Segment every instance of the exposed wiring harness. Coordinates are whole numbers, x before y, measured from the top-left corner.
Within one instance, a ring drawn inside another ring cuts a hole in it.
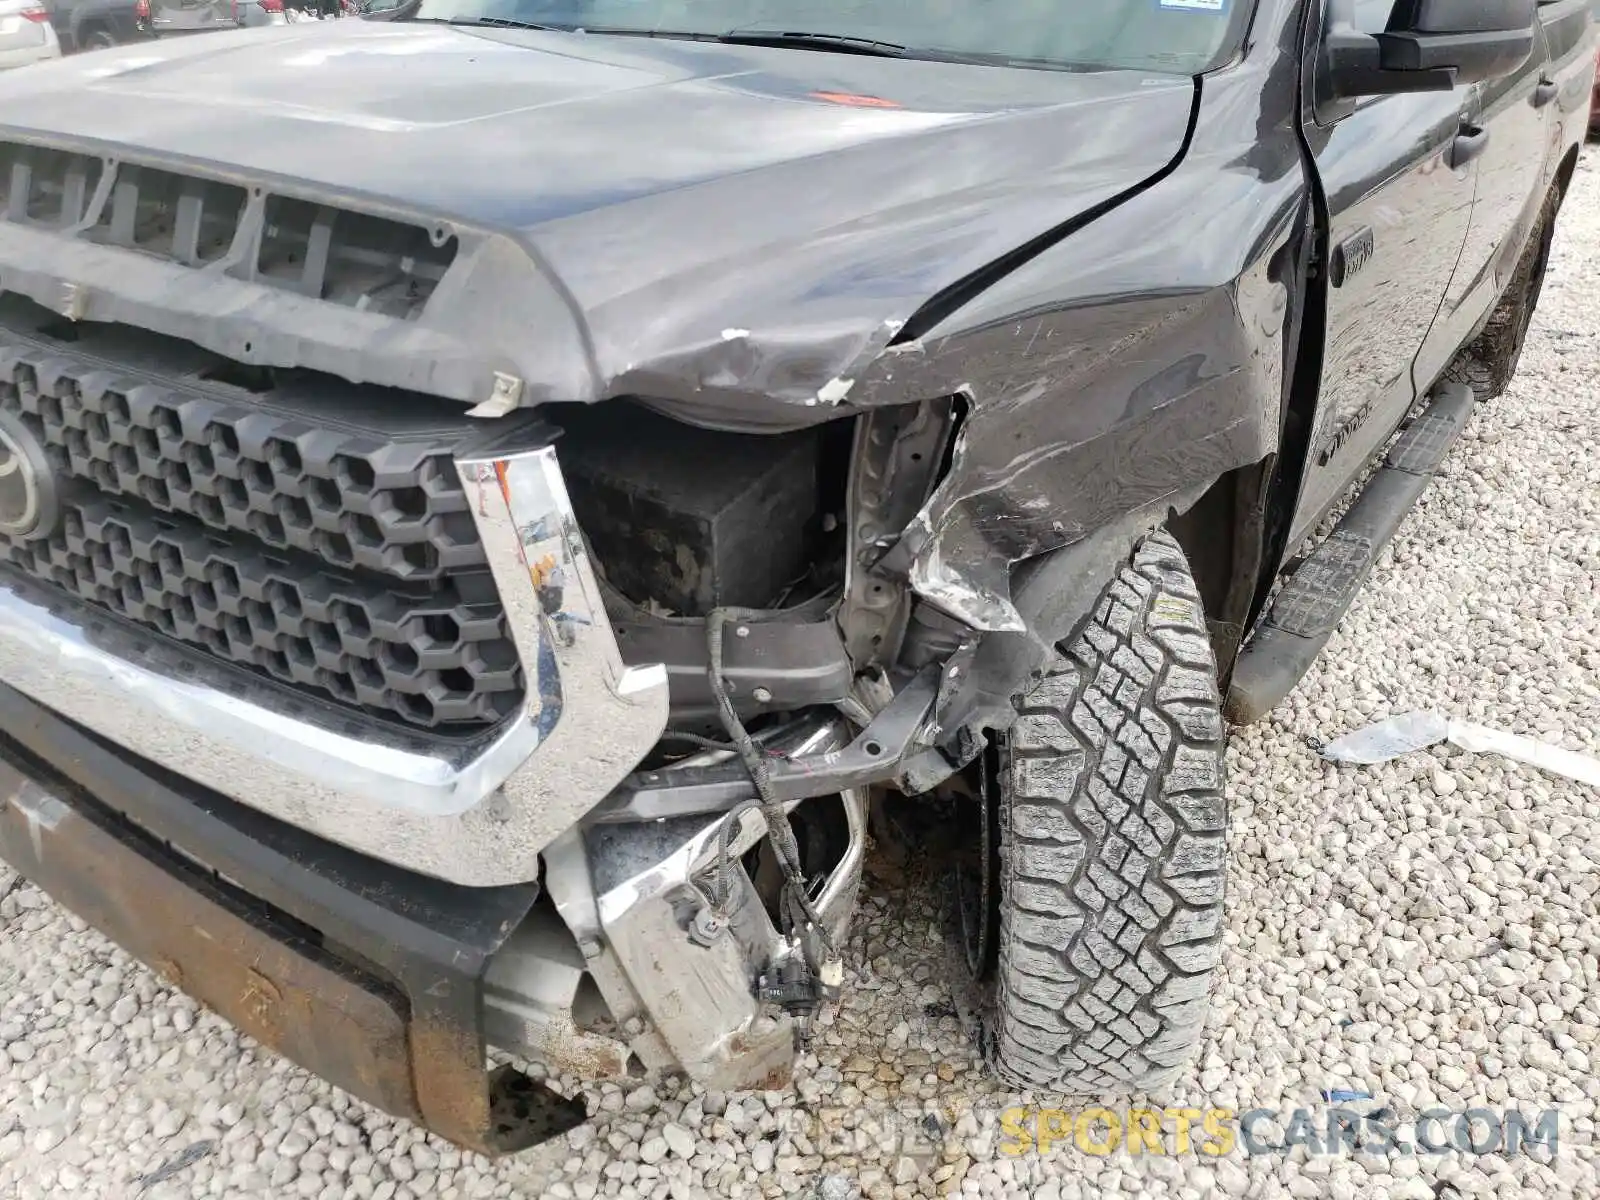
[[[759,994],[795,1011],[810,1012],[832,987],[841,969],[829,932],[809,897],[799,846],[782,803],[773,792],[768,761],[744,725],[728,693],[724,671],[724,629],[729,622],[752,619],[760,614],[734,608],[717,608],[707,617],[708,675],[721,724],[752,780],[758,797],[735,806],[724,818],[720,840],[715,903],[724,916],[732,898],[729,871],[733,837],[743,813],[759,807],[766,824],[768,840],[784,879],[778,905],[782,934],[799,951],[781,968],[781,978],[770,984],[764,979]]]
[[[665,730],[661,735],[660,742],[676,742],[690,745],[703,750],[735,752],[737,748],[731,743],[683,731]]]

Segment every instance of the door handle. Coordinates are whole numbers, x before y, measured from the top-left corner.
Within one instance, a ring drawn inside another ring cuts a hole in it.
[[[1486,148],[1489,140],[1489,129],[1468,124],[1454,139],[1446,155],[1447,165],[1452,169],[1458,169],[1464,166],[1482,154]]]
[[[1557,98],[1560,89],[1557,83],[1547,78],[1542,78],[1532,94],[1531,101],[1534,108],[1543,108]]]

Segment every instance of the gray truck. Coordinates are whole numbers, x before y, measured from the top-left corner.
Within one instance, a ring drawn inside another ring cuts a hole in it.
[[[485,1153],[513,1151],[581,1122],[585,1104],[509,1066],[486,1070],[491,1045],[588,1080],[676,1069],[715,1089],[782,1087],[813,1018],[850,976],[846,938],[873,812],[901,803],[945,814],[962,852],[950,876],[950,923],[994,1070],[1036,1091],[1159,1089],[1192,1052],[1219,957],[1227,857],[1225,729],[1265,714],[1304,673],[1476,405],[1501,393],[1515,370],[1587,122],[1595,59],[1586,0],[1107,0],[1095,5],[730,0],[411,0],[376,20],[220,34],[32,69],[0,80],[0,857],[258,1040],[375,1104]]]

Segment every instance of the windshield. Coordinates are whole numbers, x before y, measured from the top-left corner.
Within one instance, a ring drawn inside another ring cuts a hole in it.
[[[421,0],[411,19],[454,22],[541,26],[603,34],[786,43],[782,35],[808,35],[787,41],[801,49],[981,61],[1076,69],[1128,69],[1192,74],[1207,70],[1232,55],[1240,38],[1251,0]]]

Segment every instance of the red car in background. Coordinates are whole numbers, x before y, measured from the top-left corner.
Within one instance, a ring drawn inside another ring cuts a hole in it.
[[[1590,137],[1600,136],[1600,74],[1598,74],[1593,88],[1589,129]],[[1600,58],[1597,58],[1597,71],[1600,71]]]
[[[1600,136],[1600,75],[1597,75],[1591,98],[1591,110],[1589,126],[1590,137]],[[1600,0],[1591,0],[1590,8],[1591,12],[1591,19],[1594,24],[1600,25]],[[1597,56],[1597,70],[1600,70],[1600,56]]]

